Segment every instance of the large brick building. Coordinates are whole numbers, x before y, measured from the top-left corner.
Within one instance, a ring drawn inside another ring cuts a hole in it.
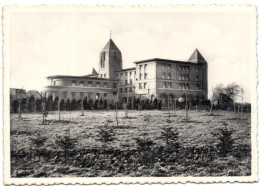
[[[70,99],[70,100],[74,99],[78,100],[83,98],[100,99],[105,99],[109,102],[115,99],[118,91],[120,100],[128,100],[134,97],[142,99],[151,99],[155,98],[162,99],[166,96],[170,95],[174,99],[185,98],[186,96],[190,99],[205,100],[207,99],[208,87],[208,74],[207,62],[198,50],[196,49],[187,61],[181,61],[155,58],[134,62],[135,67],[126,69],[122,69],[122,56],[121,52],[115,44],[112,39],[110,39],[100,53],[99,67],[98,74],[94,68],[92,74],[84,76],[65,76],[57,75],[47,77],[48,84],[45,88],[47,95],[51,95],[65,100]]]

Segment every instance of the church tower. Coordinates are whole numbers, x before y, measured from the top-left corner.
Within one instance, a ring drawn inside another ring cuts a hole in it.
[[[104,78],[115,79],[115,71],[117,70],[121,70],[122,68],[122,56],[120,51],[115,44],[111,38],[110,38],[106,45],[105,46],[100,53],[99,68],[99,76],[100,78]]]

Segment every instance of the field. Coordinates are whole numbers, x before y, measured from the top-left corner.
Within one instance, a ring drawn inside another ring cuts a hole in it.
[[[175,115],[174,111],[159,111],[155,110],[147,111],[129,111],[127,119],[123,110],[119,111],[119,125],[116,124],[115,111],[101,111],[85,111],[85,116],[80,116],[81,111],[61,111],[61,121],[58,121],[57,112],[50,112],[47,118],[49,125],[42,125],[42,115],[38,113],[28,113],[22,114],[22,119],[18,119],[18,114],[11,114],[11,120],[10,124],[11,134],[11,177],[52,177],[75,176],[79,177],[114,176],[228,176],[246,176],[251,174],[251,146],[250,141],[251,113],[234,113],[226,111],[215,111],[213,116],[204,110],[199,111],[193,110],[188,112],[188,121],[185,120],[185,110],[178,110]],[[219,152],[220,136],[214,135],[226,127],[230,132],[232,146],[228,146],[224,155]],[[162,137],[162,131],[170,126],[177,136],[174,142],[174,147],[167,145],[168,138]],[[104,131],[110,131],[111,139],[106,142],[102,141]],[[61,145],[61,139],[66,142],[67,146]]]

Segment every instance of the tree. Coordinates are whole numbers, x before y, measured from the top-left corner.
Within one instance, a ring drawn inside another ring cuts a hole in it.
[[[47,98],[46,97],[46,92],[41,92],[40,94],[37,90],[37,92],[41,98],[42,104],[41,109],[42,107],[42,119],[43,117],[42,124],[45,125],[46,124],[46,120],[48,113],[46,109]]]
[[[35,108],[35,98],[32,94],[29,98],[27,107],[28,111],[29,112],[33,112]]]
[[[225,94],[230,98],[234,100],[235,100],[238,95],[239,95],[241,91],[241,87],[237,84],[233,82],[233,83],[230,84],[226,86],[224,90],[225,90]]]
[[[178,151],[179,147],[180,149],[180,144],[178,139],[179,137],[178,138],[179,133],[176,129],[175,131],[172,127],[165,127],[167,128],[162,128],[162,130],[161,134],[160,139],[163,139],[165,141],[166,145],[166,147],[167,151],[174,152]]]
[[[216,133],[212,133],[213,136],[217,138],[218,141],[217,142],[216,147],[218,151],[222,157],[226,157],[231,151],[232,153],[234,142],[235,141],[232,136],[234,132],[232,129],[228,129],[227,125],[224,121],[222,128],[218,129]]]
[[[221,93],[225,93],[225,89],[223,85],[224,84],[219,83],[221,84],[217,84],[213,89],[212,98],[212,100],[216,100],[216,101],[220,99],[219,96]]]

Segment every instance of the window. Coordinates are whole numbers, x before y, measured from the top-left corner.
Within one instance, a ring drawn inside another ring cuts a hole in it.
[[[121,87],[120,89],[120,93],[123,93],[123,89]]]
[[[92,87],[92,81],[89,81],[88,84],[89,87]]]
[[[125,88],[125,93],[127,93],[127,88]]]
[[[88,92],[88,97],[91,98],[92,96],[92,92]]]
[[[166,84],[168,83],[164,82],[163,84],[163,88],[166,88]]]
[[[76,81],[72,81],[72,86],[76,86]]]
[[[196,84],[196,90],[199,90],[199,84]]]
[[[113,96],[117,95],[116,94],[115,90],[114,92],[113,90]]]
[[[72,94],[72,99],[75,99],[75,92],[70,93]]]
[[[189,89],[189,84],[186,84],[186,89]]]
[[[146,72],[147,68],[147,64],[144,65],[144,69]]]
[[[107,82],[104,82],[104,88],[107,88]]]
[[[96,93],[96,99],[98,99],[100,95],[99,93]]]
[[[103,74],[101,74],[101,79],[103,76]]]
[[[107,97],[107,93],[104,93],[104,97]]]
[[[168,73],[167,79],[171,79],[171,73]]]
[[[139,69],[141,72],[142,68],[142,65],[139,65]]]
[[[127,76],[127,74],[129,73],[125,72],[125,76]]]
[[[84,81],[80,81],[80,86],[83,87],[84,87]]]
[[[180,74],[179,76],[179,80],[182,80],[182,76]]]
[[[139,83],[139,89],[142,89],[142,83]]]
[[[53,85],[56,86],[56,81],[53,81]]]
[[[135,76],[136,75],[136,71],[134,71]]]
[[[143,79],[142,78],[142,74],[139,75],[139,80]]]
[[[166,77],[166,75],[164,71],[162,74],[162,78],[165,79]]]
[[[120,73],[120,77],[124,76],[123,75],[123,73]]]
[[[84,95],[83,92],[80,92],[80,96],[82,99]]]
[[[171,69],[171,64],[168,64],[167,67],[169,69]]]
[[[162,68],[165,69],[166,67],[166,65],[164,64],[162,64]]]
[[[113,88],[116,88],[117,86],[117,84],[115,83],[113,83]]]
[[[185,80],[185,75],[182,75],[182,80]]]
[[[196,75],[196,81],[199,81],[199,75]]]
[[[178,66],[178,69],[181,70],[182,70],[182,66]]]
[[[129,72],[130,77],[132,74],[132,72]]]
[[[130,79],[130,83],[132,86],[133,82],[132,79]]]
[[[189,81],[189,75],[186,75],[185,78],[186,81]]]
[[[96,82],[96,87],[100,87],[100,83],[98,82]]]
[[[144,83],[144,89],[146,89],[147,85],[147,83]]]
[[[106,78],[106,74],[104,74],[104,78]]]
[[[168,84],[168,88],[172,88],[172,83],[170,81]]]
[[[129,87],[129,92],[132,92],[132,87]]]
[[[101,68],[104,68],[105,66],[105,52],[102,52],[101,57],[101,65],[100,63]]]
[[[144,79],[147,79],[147,73],[144,74]]]
[[[128,83],[127,79],[126,81],[125,79],[125,85],[129,84]]]

